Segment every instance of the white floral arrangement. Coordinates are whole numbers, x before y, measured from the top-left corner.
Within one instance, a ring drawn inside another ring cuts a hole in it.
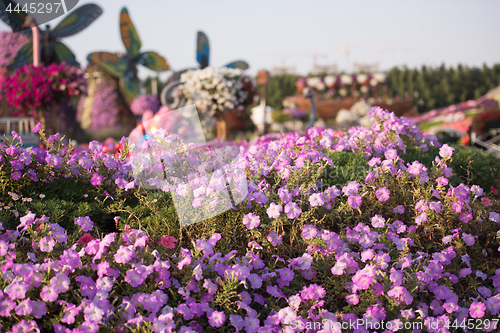
[[[181,75],[180,81],[185,83],[180,87],[189,104],[194,104],[200,113],[213,118],[217,111],[223,112],[224,110],[237,109],[243,109],[246,102],[249,96],[249,92],[245,87],[245,83],[252,84],[250,78],[242,74],[240,69],[206,67],[206,68],[198,70],[189,70]]]

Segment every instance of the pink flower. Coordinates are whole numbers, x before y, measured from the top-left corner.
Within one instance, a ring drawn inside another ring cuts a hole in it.
[[[267,209],[267,213],[270,218],[278,218],[280,215],[280,211],[281,213],[283,209],[281,205],[275,203],[271,203],[269,208]]]
[[[390,193],[390,191],[385,187],[381,187],[383,188],[379,188],[376,192],[376,196],[379,201],[386,201],[389,199]]]
[[[80,237],[78,241],[82,246],[86,246],[90,241],[94,240],[94,237],[91,235],[87,233]]]
[[[481,318],[484,316],[486,307],[484,303],[480,302],[473,302],[470,307],[469,310],[469,312],[472,318]]]
[[[58,295],[51,286],[44,286],[41,293],[40,294],[41,299],[45,302],[51,302],[55,301],[58,297]]]
[[[213,311],[208,317],[209,319],[209,323],[211,327],[215,327],[217,328],[221,327],[224,323],[226,319],[224,312],[218,311]]]
[[[243,224],[250,230],[251,230],[260,225],[260,218],[259,216],[252,213],[248,213],[250,214],[246,214],[243,218]]]
[[[175,237],[167,235],[165,235],[158,239],[158,241],[159,243],[167,248],[171,249],[175,248],[175,244],[176,240]]]
[[[50,285],[56,293],[61,293],[65,292],[70,289],[69,288],[70,281],[68,277],[61,273],[58,273],[57,275],[50,279]]]
[[[127,247],[121,245],[114,256],[116,262],[118,263],[125,264],[129,262],[132,258],[134,254],[134,252]]]
[[[491,206],[492,204],[492,203],[491,199],[484,197],[481,198],[481,203],[486,207]]]
[[[90,181],[92,185],[96,186],[97,185],[101,185],[102,180],[103,182],[104,177],[96,173],[94,173]]]
[[[354,194],[348,197],[348,204],[352,207],[350,208],[356,209],[360,207],[362,203],[362,199],[360,195],[356,194]]]
[[[439,153],[441,157],[451,157],[455,149],[451,147],[447,144],[444,144],[440,149]]]
[[[42,129],[42,125],[39,121],[34,128],[31,130],[35,133],[37,133]]]
[[[290,202],[286,204],[285,209],[285,213],[286,213],[288,218],[290,219],[294,219],[299,217],[300,216],[302,212],[299,206],[294,202]]]

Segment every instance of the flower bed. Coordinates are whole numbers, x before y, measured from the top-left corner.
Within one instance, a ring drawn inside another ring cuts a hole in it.
[[[498,192],[465,182],[483,179],[480,167],[462,177],[459,168],[467,166],[466,151],[446,145],[439,147],[435,137],[423,135],[413,123],[375,107],[369,112],[376,124],[371,128],[355,127],[342,136],[330,130],[310,129],[307,134],[266,135],[240,147],[250,193],[243,202],[222,214],[180,230],[170,191],[140,189],[132,177],[133,166],[129,162],[130,142],[123,137],[119,156],[104,153],[101,144],[92,141],[88,151],[75,152],[62,146],[57,135],[43,141],[47,149],[18,149],[13,142],[1,146],[0,186],[9,190],[1,194],[0,229],[0,321],[3,331],[23,332],[34,328],[44,331],[67,332],[127,331],[178,332],[466,332],[476,328],[497,333],[500,307],[500,223]],[[200,184],[191,179],[174,192],[200,190]],[[494,172],[485,176],[491,183]]]

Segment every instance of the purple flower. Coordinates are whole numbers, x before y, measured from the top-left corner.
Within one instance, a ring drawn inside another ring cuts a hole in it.
[[[22,173],[19,171],[15,171],[11,174],[11,178],[14,180],[18,180],[22,177]]]
[[[316,236],[318,232],[315,226],[313,225],[304,225],[302,233],[302,237],[303,237],[306,239],[310,239]]]
[[[15,309],[16,314],[19,316],[26,316],[32,313],[32,301],[28,298],[19,303]]]
[[[346,300],[348,304],[355,305],[357,305],[359,302],[359,296],[357,294],[354,294],[346,296]]]
[[[92,230],[93,226],[93,221],[90,220],[89,216],[84,216],[86,217],[79,217],[74,219],[74,223],[82,227],[82,230],[86,232]]]
[[[47,155],[45,159],[49,166],[56,168],[58,168],[62,167],[62,157],[56,155],[48,154]]]
[[[452,211],[454,211],[456,213],[460,213],[462,209],[462,205],[458,202],[454,202],[452,205]]]
[[[424,165],[417,161],[415,161],[409,166],[408,171],[411,175],[415,176],[419,175],[422,172]]]
[[[18,160],[14,160],[10,162],[12,163],[11,164],[14,170],[21,170],[25,167],[24,163]]]
[[[499,223],[500,221],[500,214],[495,212],[489,212],[489,220],[493,221],[494,222]]]
[[[373,227],[378,228],[382,228],[385,226],[385,222],[386,220],[380,215],[375,215],[375,216],[371,218],[371,222]]]
[[[465,211],[461,213],[459,218],[462,222],[467,223],[471,220],[472,220],[472,213],[468,211]]]
[[[474,245],[476,236],[470,235],[472,234],[463,233],[462,236],[462,238],[466,244],[466,245],[470,246]]]
[[[47,308],[45,303],[40,301],[32,301],[31,303],[32,313],[35,318],[40,319],[47,313]]]
[[[250,214],[246,214],[243,218],[243,223],[247,228],[247,229],[251,230],[259,226],[260,224],[260,218],[259,216],[252,213],[248,213]]]
[[[89,150],[93,153],[98,154],[96,153],[101,153],[103,151],[103,147],[98,141],[94,140],[89,143]]]
[[[7,288],[7,294],[12,300],[19,299],[24,299],[26,293],[29,289],[26,283],[17,281],[10,284]]]
[[[368,289],[373,280],[371,276],[363,274],[356,274],[352,279],[353,283],[357,290],[364,290]]]
[[[226,319],[224,312],[218,311],[213,311],[208,317],[209,319],[209,323],[211,327],[215,327],[217,328],[221,327],[224,323]]]
[[[271,244],[273,246],[277,246],[281,244],[282,242],[282,237],[284,236],[280,235],[279,236],[274,232],[270,232],[268,236],[267,235],[267,239]]]
[[[451,147],[447,144],[445,144],[440,148],[439,155],[444,158],[447,157],[451,157],[455,149]]]
[[[435,202],[431,202],[429,203],[429,207],[430,209],[435,211],[436,213],[440,213],[442,209],[441,202],[437,201]]]
[[[379,188],[376,192],[376,196],[379,201],[386,201],[389,199],[390,191],[385,187],[381,187],[383,188]]]
[[[42,125],[39,121],[32,130],[34,133],[38,133],[42,128]]]
[[[319,206],[323,206],[325,202],[322,196],[322,193],[315,193],[310,196],[309,200],[311,207]]]
[[[285,207],[285,212],[287,215],[289,219],[293,219],[298,218],[301,214],[302,211],[301,210],[298,205],[294,202],[289,202]]]
[[[84,317],[86,321],[96,323],[100,322],[104,314],[104,310],[100,309],[95,303],[91,302],[88,302],[84,308]]]
[[[427,213],[423,212],[425,213],[423,213],[416,217],[415,222],[417,225],[421,225],[423,222],[427,221]]]
[[[50,285],[56,293],[61,293],[66,292],[69,288],[70,281],[68,277],[61,273],[60,273],[50,279]]]
[[[437,185],[443,186],[448,184],[448,179],[442,176],[436,179],[436,182],[439,184]]]
[[[360,207],[362,203],[362,199],[360,195],[356,194],[354,194],[348,197],[348,204],[349,204],[351,208],[356,209]]]
[[[133,288],[137,287],[144,281],[144,277],[135,269],[131,269],[127,271],[126,276],[124,280],[129,283]]]
[[[389,160],[393,160],[397,158],[398,157],[396,149],[389,149],[384,152],[384,154],[385,158]]]
[[[41,299],[45,302],[53,302],[58,298],[58,294],[56,293],[52,287],[48,286],[44,286],[41,293],[40,294]]]
[[[404,206],[400,205],[398,206],[394,208],[393,207],[393,212],[400,214],[402,214],[406,211],[405,210]]]
[[[55,239],[49,236],[42,237],[39,243],[40,251],[49,253],[50,251],[51,253],[56,243]]]
[[[343,192],[346,196],[350,196],[358,192],[360,185],[356,182],[351,181],[347,186],[344,186],[342,190]]]
[[[125,264],[129,262],[132,258],[134,254],[134,252],[130,249],[129,248],[122,245],[121,244],[115,255],[114,256],[115,261],[120,264]]]

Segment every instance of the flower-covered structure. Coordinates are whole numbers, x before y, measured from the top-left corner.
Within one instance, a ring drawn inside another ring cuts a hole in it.
[[[142,116],[146,111],[150,111],[154,113],[157,112],[160,106],[160,101],[156,96],[147,94],[136,96],[130,106],[131,111],[137,116]]]
[[[183,82],[181,89],[186,99],[188,104],[194,104],[200,114],[200,119],[205,128],[213,127],[215,120],[219,121],[223,120],[223,113],[227,110],[244,110],[246,106],[251,104],[256,93],[256,89],[252,79],[242,73],[240,69],[206,67],[200,70],[189,70],[181,75],[181,82]]]

